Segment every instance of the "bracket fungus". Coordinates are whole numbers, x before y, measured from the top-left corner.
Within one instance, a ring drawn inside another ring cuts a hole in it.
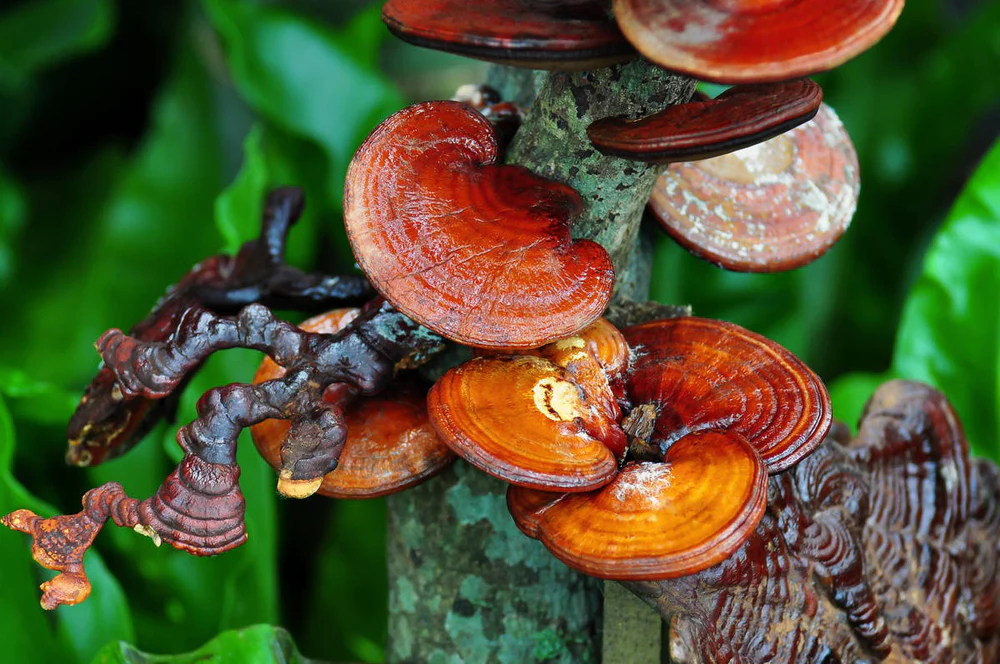
[[[515,485],[508,489],[508,504],[516,523],[527,535],[539,539],[560,561],[591,576],[619,580],[644,580],[668,578],[700,571],[725,559],[742,544],[756,526],[765,509],[767,472],[757,452],[737,433],[718,431],[692,432],[675,443],[660,462],[629,461],[611,482],[597,491],[581,494],[522,496],[531,491]]]
[[[893,26],[903,7],[903,0],[620,0],[614,0],[615,16],[624,34],[642,55],[658,65],[704,80],[726,83],[755,83],[790,79],[830,69],[857,55],[874,44]]]
[[[718,563],[742,545],[763,515],[768,474],[787,469],[820,444],[831,423],[829,396],[819,379],[799,360],[777,344],[731,323],[681,316],[618,330],[602,319],[579,334],[522,355],[479,357],[447,372],[431,390],[427,403],[432,423],[445,443],[474,465],[515,485],[508,492],[508,506],[522,531],[541,540],[559,559],[588,574],[611,579],[660,579],[694,572]],[[592,367],[599,368],[604,381],[596,379]],[[614,407],[605,407],[610,393]]]
[[[499,165],[495,130],[478,112],[459,102],[441,101],[413,105],[386,119],[363,143],[349,165],[345,188],[345,225],[356,259],[374,287],[401,312],[447,338],[472,346],[533,348],[570,335],[594,321],[608,305],[614,282],[614,268],[605,250],[594,241],[570,239],[569,221],[584,205],[573,188],[540,177],[521,167]]]
[[[583,70],[606,66],[634,58],[636,54],[610,15],[606,0],[496,0],[476,5],[473,11],[465,0],[390,0],[383,5],[382,17],[389,30],[399,38],[416,45],[498,63],[534,69]]]
[[[669,107],[656,114],[635,120],[624,118],[605,118],[592,123],[586,130],[591,143],[604,154],[642,162],[664,164],[705,159],[724,154],[768,140],[810,120],[816,115],[822,101],[822,88],[812,81],[804,78],[774,83],[734,86],[713,99],[697,97],[687,103]]]
[[[787,469],[818,446],[830,428],[832,417],[829,395],[821,380],[800,360],[775,342],[732,323],[695,317],[679,317],[630,327],[622,331],[635,354],[628,381],[629,398],[633,404],[652,404],[658,418],[649,442],[664,452],[677,440],[695,430],[723,429],[742,434],[760,454],[770,474]]]
[[[384,393],[369,397],[358,396],[349,385],[335,383],[326,388],[323,399],[343,410],[347,434],[336,468],[320,478],[297,481],[285,477],[279,478],[278,491],[293,498],[315,493],[334,498],[372,498],[397,492],[420,483],[448,466],[456,457],[436,436],[428,421],[426,407],[426,391],[413,382],[398,379]],[[288,421],[269,419],[250,427],[254,443],[260,453],[274,469],[281,469],[281,450],[288,436],[291,425]],[[358,309],[338,309],[305,321],[298,326],[307,332],[334,334],[345,328],[358,314]],[[255,384],[281,378],[286,372],[269,358],[265,358],[254,377]]]
[[[659,179],[650,198],[649,209],[667,233],[689,251],[728,270],[751,272],[770,272],[793,269],[808,264],[826,252],[847,229],[855,211],[860,188],[857,155],[843,126],[830,106],[823,105],[813,120],[756,146],[704,161],[672,164]]]
[[[869,402],[855,438],[841,425],[834,428],[824,444],[790,471],[770,478],[767,511],[756,530],[736,552],[718,565],[689,576],[652,582],[630,582],[626,586],[655,608],[670,625],[670,660],[680,662],[785,662],[799,664],[822,661],[857,662],[995,662],[1000,655],[1000,583],[997,576],[1000,533],[1000,475],[995,464],[984,459],[972,459],[957,416],[943,395],[929,386],[907,381],[892,381],[879,387]]]

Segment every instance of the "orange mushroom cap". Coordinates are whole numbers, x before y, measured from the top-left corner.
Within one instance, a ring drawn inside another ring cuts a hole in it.
[[[606,0],[493,0],[472,6],[465,0],[388,0],[383,7],[382,18],[391,32],[404,41],[420,46],[499,63],[535,69],[583,70],[606,66],[634,58],[636,54],[610,15]]]
[[[428,395],[428,409],[432,423],[439,436],[460,456],[482,470],[503,480],[537,489],[571,491],[587,491],[610,482],[617,471],[616,458],[603,440],[625,438],[616,422],[610,419],[577,384],[567,370],[543,358],[532,356],[496,356],[476,358],[448,371],[432,388]]]
[[[391,494],[417,484],[442,470],[455,459],[454,454],[434,433],[427,416],[425,391],[410,382],[397,379],[387,391],[375,397],[357,397],[350,388],[342,384],[331,384],[324,393],[324,401],[342,406],[348,433],[337,467],[323,477],[318,493],[334,498],[369,498]],[[260,455],[276,470],[280,467],[280,450],[291,425],[285,420],[270,419],[253,426],[250,431]],[[339,309],[307,320],[299,326],[307,331],[334,334],[347,326],[357,315],[358,309]],[[266,357],[257,371],[253,382],[258,383],[281,377],[285,370]]]
[[[615,16],[625,36],[646,58],[666,68],[685,73],[700,79],[725,83],[750,83],[784,80],[831,69],[869,48],[893,26],[904,6],[902,0],[614,0]]]
[[[508,504],[520,530],[538,538],[554,555],[568,565],[591,576],[619,580],[656,580],[694,573],[718,563],[733,553],[756,527],[766,507],[767,470],[754,448],[742,436],[731,431],[697,431],[679,439],[667,451],[664,462],[628,462],[611,483],[592,493],[554,495],[511,487],[508,491]]]
[[[636,161],[662,164],[711,158],[766,141],[810,120],[818,112],[822,99],[821,87],[807,78],[775,83],[734,86],[713,100],[699,97],[687,103],[669,107],[656,114],[636,120],[624,118],[606,118],[593,123],[586,129],[591,142],[602,153]]]
[[[624,337],[618,329],[602,317],[573,336],[556,341],[536,349],[492,351],[480,350],[482,355],[502,353],[542,357],[567,370],[571,379],[587,396],[590,401],[608,421],[621,421],[621,412],[616,399],[623,391],[622,383],[629,360],[629,349]],[[619,457],[624,456],[627,440],[623,432],[616,427],[609,430],[604,438],[605,444]]]
[[[349,167],[345,189],[345,226],[358,263],[379,292],[400,311],[443,336],[470,346],[532,348],[570,335],[597,319],[609,302],[614,281],[613,265],[605,250],[592,241],[570,239],[569,220],[582,209],[582,200],[572,188],[540,177],[521,167],[497,165],[496,139],[491,124],[476,111],[457,101],[424,102],[404,109],[383,122],[360,147]]]
[[[821,380],[800,360],[775,342],[729,322],[693,317],[679,317],[626,328],[623,332],[634,353],[628,388],[633,404],[655,404],[657,419],[651,443],[667,449],[692,431],[722,429],[740,434],[758,451],[771,474],[785,470],[818,446],[831,426],[832,416],[829,395]]]
[[[824,254],[843,234],[853,217],[860,188],[858,162],[851,140],[833,110],[824,104],[813,120],[757,146],[704,161],[671,165],[658,180],[648,206],[665,230],[687,250],[726,269],[750,272],[770,272],[800,268]]]

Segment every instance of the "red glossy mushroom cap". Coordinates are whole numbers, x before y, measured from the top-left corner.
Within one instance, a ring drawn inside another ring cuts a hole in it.
[[[568,565],[591,576],[620,580],[655,580],[690,574],[719,563],[733,553],[756,527],[766,507],[767,472],[758,454],[748,442],[733,431],[700,431],[680,439],[667,451],[664,462],[628,462],[612,483],[592,493],[554,496],[512,487],[508,492],[508,503],[519,529],[538,538],[554,555]]]
[[[348,433],[337,467],[322,478],[318,493],[334,498],[369,498],[391,494],[417,484],[439,472],[454,460],[455,456],[445,444],[437,438],[428,420],[426,405],[426,391],[404,380],[396,380],[390,389],[376,397],[355,397],[351,389],[341,384],[331,385],[324,394],[324,400],[343,407]],[[288,420],[264,420],[251,428],[252,437],[259,452],[273,468],[280,468],[280,449],[290,428]],[[300,325],[304,330],[329,334],[336,333],[356,317],[358,309],[341,309],[309,319]],[[281,377],[285,371],[267,357],[257,371],[253,382],[258,383]]]
[[[619,24],[629,41],[648,59],[666,68],[689,74],[699,79],[727,83],[749,83],[784,80],[831,69],[869,48],[892,27],[903,7],[902,0],[614,0],[614,11]]]
[[[440,438],[463,458],[482,470],[503,480],[532,488],[554,491],[585,491],[607,484],[617,472],[616,458],[603,440],[613,437],[617,440],[625,438],[618,426],[573,380],[568,371],[545,359],[533,356],[495,356],[476,358],[448,371],[432,388],[428,395],[428,409],[432,423]]]
[[[635,355],[629,382],[629,393],[633,404],[654,404],[658,415],[651,443],[664,449],[692,431],[707,429],[722,429],[741,434],[758,451],[771,474],[785,470],[818,446],[831,426],[832,417],[829,395],[821,380],[800,360],[775,342],[732,323],[694,317],[679,317],[626,328],[623,332]]]
[[[672,106],[656,114],[634,121],[623,118],[607,118],[592,123],[586,131],[592,143],[602,153],[627,159],[652,163],[668,163],[706,159],[756,144],[783,133],[813,118],[819,109],[822,99],[822,89],[808,78],[776,83],[738,86],[731,88],[714,99],[697,99],[688,103]]]
[[[607,0],[497,0],[471,5],[465,0],[389,0],[383,7],[382,18],[391,32],[404,41],[420,46],[499,63],[535,69],[586,70],[632,59],[636,54],[610,15]]]
[[[731,271],[772,272],[802,267],[825,253],[847,229],[855,211],[860,188],[858,160],[850,139],[833,110],[825,104],[813,120],[757,146],[708,160],[671,165],[658,180],[648,206],[661,225],[679,243],[697,255]]]
[[[582,209],[582,200],[572,188],[540,177],[521,167],[497,165],[497,143],[490,123],[474,110],[459,102],[443,101],[418,104],[402,110],[380,124],[359,149],[349,167],[345,191],[345,224],[356,258],[376,289],[401,312],[445,337],[471,346],[533,348],[572,334],[595,320],[609,303],[614,280],[613,264],[604,249],[592,241],[570,239],[569,220]]]

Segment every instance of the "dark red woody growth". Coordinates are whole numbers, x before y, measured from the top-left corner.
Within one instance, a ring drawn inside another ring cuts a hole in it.
[[[535,69],[584,70],[607,66],[634,58],[635,53],[611,17],[607,0],[497,0],[471,5],[465,0],[389,0],[383,7],[382,18],[390,30],[402,40],[421,46],[499,63]]]
[[[809,79],[798,79],[779,83],[735,86],[713,99],[699,98],[687,103],[669,107],[659,113],[637,120],[621,118],[606,118],[593,123],[587,130],[588,136],[595,147],[604,154],[642,162],[663,164],[704,159],[724,154],[765,141],[815,117],[822,101],[822,89]]]
[[[869,48],[892,27],[903,7],[903,0],[614,0],[614,12],[621,29],[632,44],[648,59],[666,68],[688,74],[698,79],[728,83],[752,83],[784,80],[831,69]]]
[[[613,264],[603,247],[589,240],[571,240],[569,222],[582,209],[583,201],[573,188],[537,176],[522,167],[499,165],[495,133],[489,122],[467,105],[449,100],[417,104],[392,115],[367,138],[349,165],[345,188],[345,225],[357,261],[376,289],[401,312],[441,335],[464,344],[482,347],[533,348],[572,334],[595,320],[608,305],[614,282]]]

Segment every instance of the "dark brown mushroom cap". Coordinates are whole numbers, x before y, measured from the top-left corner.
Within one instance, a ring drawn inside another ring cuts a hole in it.
[[[503,480],[532,488],[553,491],[586,491],[607,484],[618,471],[615,457],[603,441],[610,437],[625,438],[619,428],[573,380],[568,371],[543,358],[532,356],[494,356],[476,358],[448,371],[428,392],[428,409],[432,424],[440,437],[460,456],[482,470]]]
[[[668,108],[656,114],[635,121],[624,118],[606,118],[592,123],[586,131],[592,143],[602,153],[627,159],[652,163],[670,163],[710,158],[760,143],[798,126],[814,117],[822,101],[822,89],[808,78],[776,83],[737,86],[729,89],[714,99],[699,99]]]
[[[571,187],[539,177],[521,167],[496,165],[497,147],[492,126],[478,112],[459,102],[443,101],[414,104],[381,123],[360,148],[349,166],[345,190],[345,226],[357,260],[376,289],[401,312],[445,337],[471,346],[533,348],[570,335],[597,319],[609,302],[614,281],[613,264],[604,249],[592,241],[570,239],[569,220],[582,209],[582,199]]]
[[[785,470],[818,446],[831,425],[832,418],[829,394],[820,379],[800,360],[775,342],[732,323],[695,317],[679,317],[626,328],[623,332],[635,355],[628,385],[632,404],[655,404],[658,415],[651,443],[665,449],[692,431],[708,429],[725,429],[743,435],[759,453],[771,473]]]
[[[813,120],[757,146],[708,160],[671,165],[657,181],[648,207],[666,231],[687,250],[726,269],[749,272],[774,272],[802,267],[825,253],[847,229],[855,211],[860,187],[858,160],[850,139],[833,110],[825,104]]]
[[[869,48],[891,28],[903,8],[904,0],[722,0],[704,1],[678,0],[614,0],[614,11],[619,24],[629,41],[648,59],[666,68],[689,74],[699,79],[727,83],[750,83],[784,80],[831,69]]]
[[[318,493],[335,498],[370,498],[391,494],[417,484],[441,471],[455,459],[454,454],[435,434],[428,420],[426,405],[426,390],[405,379],[397,379],[388,390],[375,397],[359,397],[349,388],[341,384],[333,384],[324,392],[324,401],[342,406],[348,433],[337,467],[323,477]],[[280,450],[290,428],[289,421],[270,419],[253,426],[251,430],[254,443],[262,457],[276,470],[281,467]],[[357,316],[358,309],[341,309],[317,316],[302,323],[300,327],[309,331],[330,334],[338,332]],[[281,377],[286,371],[267,357],[257,371],[253,382],[258,383]]]
[[[391,32],[404,41],[420,46],[499,63],[536,69],[586,70],[632,59],[636,54],[612,18],[606,0],[497,0],[471,5],[465,0],[388,0],[383,7],[382,18]]]
[[[696,431],[679,440],[667,451],[664,462],[628,462],[610,485],[586,494],[523,495],[520,486],[508,490],[508,505],[513,505],[512,514],[522,532],[533,533],[554,555],[568,565],[591,576],[620,580],[652,580],[676,577],[697,572],[726,559],[753,532],[766,507],[767,470],[754,448],[741,436],[731,431]]]

